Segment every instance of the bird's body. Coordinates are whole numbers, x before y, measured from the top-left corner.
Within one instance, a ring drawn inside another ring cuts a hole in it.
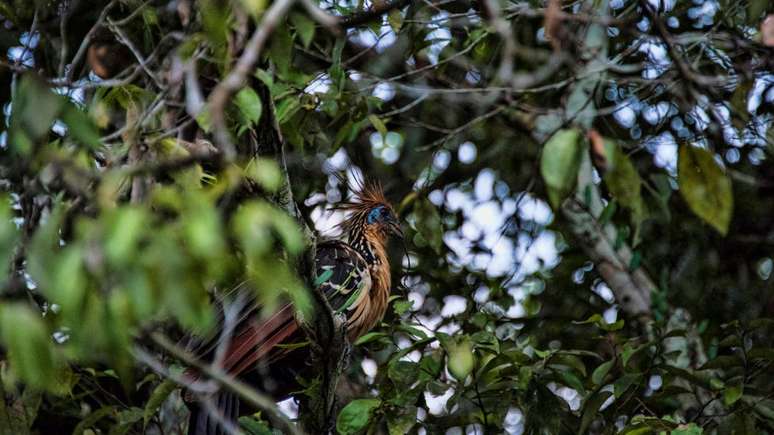
[[[338,207],[350,212],[348,217],[342,224],[347,240],[329,240],[318,243],[315,255],[315,269],[319,284],[317,290],[324,294],[333,310],[347,315],[347,338],[352,342],[376,326],[386,312],[391,286],[390,268],[386,248],[389,233],[401,234],[393,210],[384,197],[379,186],[373,184],[362,187],[356,193],[356,201],[347,203]],[[280,400],[298,388],[295,377],[306,369],[310,349],[303,345],[308,339],[297,322],[294,308],[288,304],[268,316],[258,315],[259,307],[251,306],[242,313],[222,360],[222,369],[233,376],[240,376],[254,386]],[[193,403],[188,434],[209,435],[223,433],[218,423],[205,411]],[[233,419],[239,414],[238,402],[223,392],[215,404],[228,418]],[[200,345],[194,352],[212,354],[216,346],[213,341],[206,346]]]

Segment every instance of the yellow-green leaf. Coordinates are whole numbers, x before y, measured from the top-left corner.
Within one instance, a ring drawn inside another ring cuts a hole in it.
[[[336,424],[338,435],[344,435],[357,434],[364,430],[368,425],[375,410],[380,406],[381,402],[379,399],[356,399],[346,405],[338,415]]]
[[[619,203],[630,210],[633,224],[637,226],[641,221],[644,216],[644,205],[641,195],[641,179],[636,169],[628,157],[613,140],[605,139],[605,156],[608,163],[608,169],[604,176],[604,180],[612,196],[617,199]]]
[[[724,394],[724,402],[726,406],[730,406],[737,402],[742,396],[743,392],[743,385],[736,385],[734,386],[730,386],[725,389]]]
[[[8,350],[8,356],[13,370],[25,383],[38,388],[45,389],[57,381],[54,377],[56,373],[54,355],[51,348],[52,342],[50,335],[40,313],[34,312],[29,306],[19,303],[3,305],[0,314],[0,331],[3,343]]]
[[[551,204],[555,209],[559,207],[562,201],[574,188],[581,159],[582,146],[580,141],[582,133],[577,129],[565,129],[557,132],[547,141],[543,149],[540,162],[541,174],[546,184],[548,196]]]
[[[372,114],[368,116],[369,120],[374,127],[382,136],[383,138],[387,133],[388,131],[384,122],[377,116],[373,114]]]
[[[460,382],[464,382],[472,370],[475,362],[471,340],[467,337],[463,337],[455,340],[448,340],[446,344],[448,355],[448,360],[447,365],[450,373]]]
[[[687,145],[680,146],[678,166],[678,182],[680,192],[690,208],[693,212],[723,235],[727,234],[732,215],[733,203],[731,181],[715,160],[712,154],[706,150]]]
[[[300,39],[304,47],[308,48],[315,34],[315,23],[305,15],[300,13],[293,13],[289,16],[295,28],[297,35]]]

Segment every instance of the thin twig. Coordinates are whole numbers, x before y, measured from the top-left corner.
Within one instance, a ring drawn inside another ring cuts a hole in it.
[[[163,85],[153,71],[148,66],[148,62],[149,62],[135,46],[130,39],[121,28],[109,19],[107,21],[110,29],[118,38],[120,42],[130,50],[137,60],[140,66],[159,88],[163,88]]]
[[[217,368],[204,364],[186,351],[178,346],[161,333],[156,332],[150,335],[151,340],[157,345],[176,358],[214,380],[227,390],[237,395],[243,400],[264,411],[274,419],[284,433],[295,435],[304,435],[304,433],[280,411],[275,402],[269,397],[259,392]]]
[[[227,160],[232,160],[237,154],[225,124],[225,107],[230,97],[242,88],[245,84],[247,76],[252,72],[260,57],[261,52],[270,35],[295,2],[295,0],[278,0],[268,9],[247,44],[235,67],[229,73],[215,88],[210,95],[208,102],[215,140]]]
[[[113,22],[114,25],[121,26],[127,24],[137,16],[144,10],[146,6],[150,4],[154,0],[146,0],[143,4],[138,7],[131,13],[126,17],[120,20],[114,21]]]
[[[312,18],[333,33],[337,35],[341,33],[339,26],[341,19],[328,13],[319,7],[314,0],[301,0],[302,4]]]
[[[414,1],[412,0],[397,0],[392,2],[374,3],[379,5],[368,10],[351,14],[341,20],[340,25],[344,29],[357,26],[368,23],[373,20],[394,9],[400,9],[408,5]]]
[[[102,11],[95,23],[84,38],[75,55],[70,63],[70,68],[64,77],[64,82],[69,84],[72,80],[77,66],[84,57],[91,42],[97,32],[102,25],[111,9],[118,3],[118,0],[112,0]]]

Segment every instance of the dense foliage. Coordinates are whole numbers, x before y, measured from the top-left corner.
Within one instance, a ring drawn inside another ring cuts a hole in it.
[[[215,323],[212,296],[240,285],[252,289],[268,311],[289,299],[306,318],[316,309],[309,292],[308,253],[317,238],[335,236],[339,214],[329,208],[348,194],[336,174],[381,179],[403,220],[407,246],[393,246],[394,297],[383,323],[356,343],[337,388],[337,433],[720,434],[774,433],[774,200],[774,15],[770,1],[687,0],[399,0],[378,2],[263,0],[7,0],[0,2],[0,96],[3,102],[0,221],[0,433],[181,433],[187,413],[179,386],[186,355],[174,342],[188,332],[207,333]],[[270,434],[271,405],[239,421],[245,433]],[[301,396],[320,393],[307,378]]]

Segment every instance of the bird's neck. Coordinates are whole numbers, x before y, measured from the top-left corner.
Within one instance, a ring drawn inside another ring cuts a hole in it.
[[[364,302],[358,305],[350,320],[351,324],[349,328],[349,340],[354,341],[375,326],[382,318],[387,308],[391,286],[390,268],[385,246],[386,239],[385,235],[373,230],[367,229],[361,231],[355,230],[350,232],[348,240],[350,245],[360,253],[369,266],[371,285],[367,293],[364,297]]]
[[[364,230],[360,228],[351,230],[348,237],[348,243],[363,256],[364,260],[372,267],[374,266],[387,265],[387,260],[384,236],[377,231],[368,229]]]

